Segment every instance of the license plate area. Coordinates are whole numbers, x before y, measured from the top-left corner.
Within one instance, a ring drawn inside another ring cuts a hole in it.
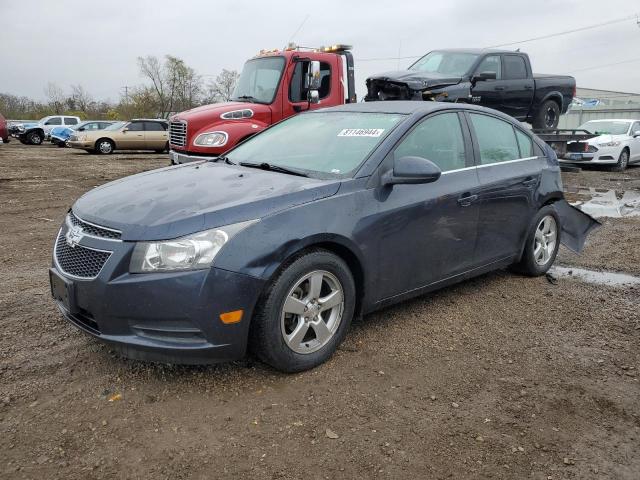
[[[52,297],[64,307],[68,312],[73,313],[75,309],[74,294],[74,284],[68,280],[59,275],[54,269],[49,269],[51,291]]]

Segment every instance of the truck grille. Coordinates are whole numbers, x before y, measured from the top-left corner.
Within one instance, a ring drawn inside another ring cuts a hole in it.
[[[187,142],[187,123],[183,121],[179,121],[175,122],[173,120],[170,124],[169,132],[170,140],[170,144],[174,146],[185,147]]]
[[[84,232],[88,235],[104,238],[111,239],[121,239],[121,232],[103,227],[91,224],[80,219],[72,212],[69,212],[68,219],[70,224],[74,226],[80,226]]]
[[[56,262],[62,272],[72,276],[89,279],[97,277],[104,265],[111,255],[111,252],[96,250],[78,245],[72,247],[67,244],[64,233],[60,230],[54,251]]]

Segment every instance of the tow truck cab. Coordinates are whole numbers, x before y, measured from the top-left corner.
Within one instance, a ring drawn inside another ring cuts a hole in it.
[[[334,45],[315,49],[302,49],[293,45],[284,50],[261,51],[259,55],[249,60],[245,64],[230,102],[207,105],[177,114],[170,118],[170,149],[171,163],[176,164],[216,157],[251,136],[279,121],[303,111],[356,102],[354,79],[354,61],[348,45]]]

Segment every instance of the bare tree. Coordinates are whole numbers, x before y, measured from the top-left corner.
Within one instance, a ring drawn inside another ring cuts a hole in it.
[[[229,101],[234,91],[240,76],[238,72],[234,70],[223,69],[221,73],[216,77],[215,81],[210,82],[208,86],[208,99],[212,102],[222,102]]]
[[[80,85],[71,85],[71,95],[69,98],[74,105],[72,109],[81,111],[86,112],[90,110],[94,101],[90,94]]]
[[[66,98],[65,94],[63,90],[60,86],[53,82],[49,82],[44,90],[46,96],[49,101],[49,105],[53,110],[55,114],[59,114],[63,113]]]

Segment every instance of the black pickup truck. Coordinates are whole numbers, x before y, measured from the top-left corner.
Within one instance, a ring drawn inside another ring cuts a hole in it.
[[[560,115],[566,112],[575,94],[576,83],[574,78],[569,76],[533,74],[527,53],[514,51],[481,49],[449,49],[430,52],[418,60],[405,71],[389,72],[367,78],[367,94],[364,101],[391,100],[426,100],[473,103],[499,110],[521,121],[531,123],[535,129],[556,129]]]

